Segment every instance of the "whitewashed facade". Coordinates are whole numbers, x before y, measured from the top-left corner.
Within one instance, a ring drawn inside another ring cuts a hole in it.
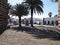
[[[43,19],[43,23],[46,23],[43,25],[59,25],[57,24],[58,22],[58,17],[48,17],[50,18],[45,18]]]
[[[58,25],[58,17],[50,17],[41,19],[37,18],[33,18],[33,24],[46,25]],[[14,22],[19,23],[19,18],[16,16],[11,16],[10,18],[12,22]],[[23,20],[22,18],[22,23],[26,24],[26,23],[30,24],[31,18],[24,18]]]
[[[46,25],[58,25],[58,17],[49,17],[47,18],[40,19],[36,18],[33,18],[33,22],[34,24],[37,23],[35,24]],[[29,24],[30,22],[30,18],[25,18],[24,21],[25,24],[26,22],[27,20]]]
[[[43,20],[42,19],[34,18],[33,19],[33,23],[35,24],[39,24],[39,22],[41,26],[43,24]],[[25,18],[24,21],[25,24],[27,20],[29,24],[31,20],[31,18]]]

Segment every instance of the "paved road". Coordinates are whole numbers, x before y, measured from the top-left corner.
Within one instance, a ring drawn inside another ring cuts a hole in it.
[[[55,32],[51,30],[41,30],[36,28],[26,27],[28,28],[24,27],[23,28],[19,30],[17,29],[9,29],[5,31],[1,36],[0,34],[0,45],[60,45],[60,41],[52,39],[55,38],[57,36],[56,32]],[[21,31],[22,29],[23,31],[24,32]]]

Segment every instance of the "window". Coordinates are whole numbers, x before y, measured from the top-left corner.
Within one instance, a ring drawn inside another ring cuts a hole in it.
[[[54,21],[53,20],[51,24],[54,25]]]
[[[46,21],[44,21],[43,23],[45,26],[46,22]]]
[[[48,21],[48,26],[50,23],[50,21]]]
[[[58,25],[58,21],[56,21],[55,24]]]

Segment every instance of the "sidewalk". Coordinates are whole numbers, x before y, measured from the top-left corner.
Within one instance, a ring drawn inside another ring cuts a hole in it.
[[[60,45],[60,41],[51,39],[51,38],[55,38],[56,36],[55,32],[51,31],[47,30],[49,31],[44,30],[40,30],[36,28],[37,29],[32,28],[34,29],[27,27],[28,28],[24,27],[22,28],[21,27],[21,30],[13,29],[9,29],[5,31],[1,36],[0,34],[0,45]],[[22,30],[23,28],[23,32],[20,31]]]

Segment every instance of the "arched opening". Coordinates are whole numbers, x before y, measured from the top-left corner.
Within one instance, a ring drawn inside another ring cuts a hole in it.
[[[58,21],[56,21],[55,24],[58,25]]]
[[[50,21],[48,21],[48,26],[50,23]]]
[[[54,25],[54,21],[53,20],[51,24]]]

